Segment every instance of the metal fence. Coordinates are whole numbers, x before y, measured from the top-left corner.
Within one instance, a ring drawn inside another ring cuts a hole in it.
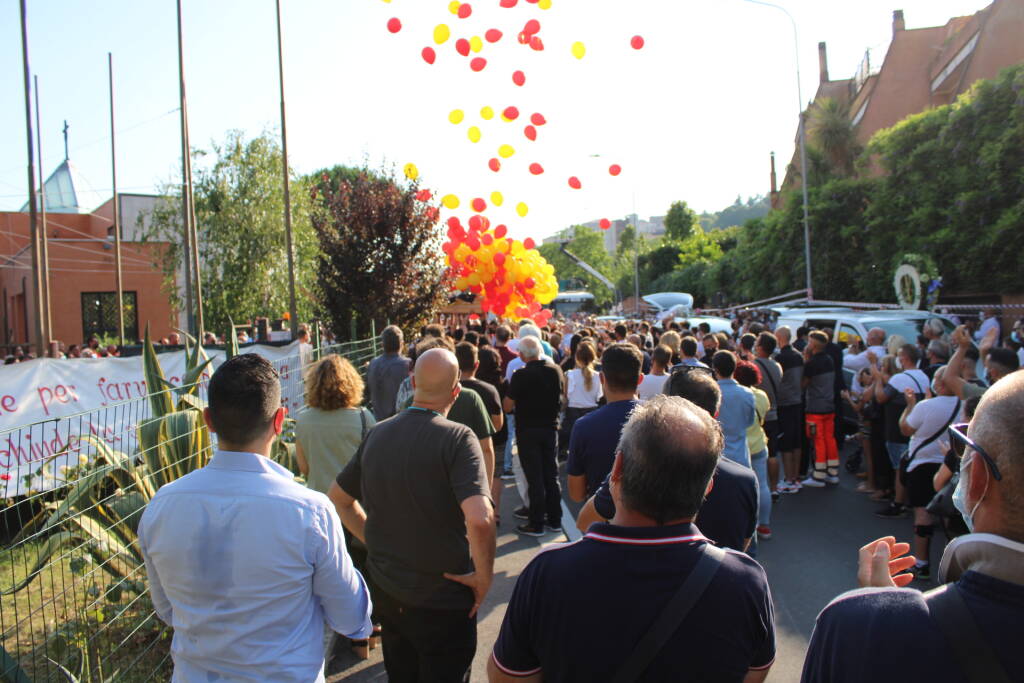
[[[191,398],[183,391],[162,393],[174,397],[176,415],[164,420],[154,419],[154,394],[80,414],[39,422],[0,432],[0,440],[30,455],[41,454],[25,488],[29,494],[5,500],[2,515],[3,543],[0,560],[0,681],[169,681],[172,667],[170,656],[171,629],[157,618],[152,606],[136,533],[145,505],[160,486],[206,463],[213,450],[197,409],[205,399],[206,381],[199,381]],[[281,379],[283,400],[293,415],[304,405],[304,369],[324,355],[335,352],[348,358],[362,373],[379,350],[375,339],[311,348],[275,362]],[[277,448],[274,458],[295,470],[288,448]]]

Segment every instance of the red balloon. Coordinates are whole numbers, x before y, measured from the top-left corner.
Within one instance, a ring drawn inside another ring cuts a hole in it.
[[[518,43],[525,45],[529,44],[531,36],[525,32],[520,32],[517,37]]]
[[[485,38],[488,42],[492,43],[496,43],[502,38],[503,34],[500,30],[496,29],[489,29],[485,34]]]
[[[507,228],[504,224],[500,224],[495,228],[494,233],[496,239],[500,239],[504,238],[507,233]]]
[[[532,163],[529,167],[530,172],[535,175],[541,175],[544,171],[543,167],[538,163]]]
[[[512,79],[515,85],[519,86],[523,86],[525,83],[525,74],[520,70],[513,72]]]
[[[474,72],[480,72],[485,68],[487,63],[486,59],[479,57],[472,59],[470,64],[471,68]]]
[[[529,304],[528,308],[532,314],[538,314],[541,310],[541,306],[539,302],[534,301]]]
[[[643,48],[645,44],[644,38],[640,35],[636,35],[632,37],[630,42],[632,49],[639,50]]]
[[[543,51],[544,47],[543,42],[539,36],[534,35],[530,39],[530,46],[532,50],[539,51]]]
[[[569,186],[573,189],[581,189],[582,185],[580,181],[576,176],[571,176],[568,181]]]
[[[528,250],[535,248],[536,244],[533,238],[529,237],[523,242],[524,248]]]
[[[529,140],[534,141],[536,140],[537,134],[536,128],[532,125],[527,125],[524,129],[524,134]]]
[[[538,126],[542,126],[546,123],[546,119],[542,114],[538,113],[531,114],[531,121],[534,125]]]
[[[485,200],[481,198],[474,198],[471,203],[471,206],[474,211],[478,213],[485,211],[487,206]]]
[[[523,31],[529,35],[533,35],[539,32],[541,28],[539,21],[535,19],[530,19],[525,25]]]
[[[474,215],[470,217],[468,222],[470,229],[477,232],[481,231],[482,227],[481,217],[478,215]]]
[[[452,229],[457,229],[461,227],[460,220],[456,216],[452,216],[447,220],[447,225]]]
[[[502,266],[505,262],[507,256],[503,253],[499,252],[494,254],[493,259],[493,263],[497,266]]]
[[[527,277],[523,283],[525,288],[530,289],[534,288],[536,284],[535,280],[531,277]],[[531,302],[531,309],[533,308],[533,304]]]
[[[434,48],[428,46],[422,49],[421,55],[424,61],[429,64],[434,64],[436,57],[436,53]]]
[[[606,218],[600,219],[599,225],[602,230],[608,230],[611,226],[611,222]]]
[[[511,120],[515,120],[519,115],[519,110],[513,106],[508,106],[503,112],[503,116],[507,119]]]
[[[488,163],[488,167],[494,172],[500,171],[501,165],[500,161],[496,158],[491,158]]]
[[[428,207],[424,213],[428,220],[435,222],[439,219],[439,209],[436,207]]]
[[[488,246],[492,244],[494,240],[493,234],[489,233],[485,233],[481,239],[483,244]]]
[[[457,12],[457,16],[462,19],[468,18],[472,13],[472,8],[470,4],[466,3],[462,3],[458,8]]]
[[[621,173],[622,169],[620,165],[616,164],[612,164],[609,168],[609,173],[613,176],[617,176]]]
[[[389,32],[393,33],[397,33],[401,30],[402,26],[401,21],[397,17],[393,17],[387,21],[387,28]]]
[[[429,201],[432,197],[431,191],[427,189],[424,189],[417,192],[416,199],[422,202]]]
[[[488,230],[490,226],[490,222],[488,218],[484,216],[480,216],[481,224],[481,231],[483,232]]]
[[[450,242],[445,242],[442,246],[442,251],[447,254],[454,250],[456,247],[455,243],[448,241]]]
[[[512,8],[516,6],[518,0],[500,0],[500,6],[503,8]]]
[[[468,56],[471,48],[468,40],[463,38],[459,38],[455,44],[455,48],[458,53],[463,56]]]

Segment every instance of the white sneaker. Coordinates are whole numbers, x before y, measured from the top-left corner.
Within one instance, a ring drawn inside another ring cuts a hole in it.
[[[825,486],[825,482],[820,480],[814,479],[813,477],[809,477],[801,482],[801,486],[804,487],[820,488]]]
[[[825,480],[827,484],[834,485],[838,485],[840,481],[839,477],[834,475],[830,475],[832,476],[827,476]]]

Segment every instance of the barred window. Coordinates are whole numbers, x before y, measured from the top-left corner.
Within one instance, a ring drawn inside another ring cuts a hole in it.
[[[83,340],[94,334],[98,336],[118,337],[117,292],[83,292],[81,296],[83,328]],[[133,343],[139,339],[138,332],[137,297],[135,291],[123,291],[124,335],[126,343]]]

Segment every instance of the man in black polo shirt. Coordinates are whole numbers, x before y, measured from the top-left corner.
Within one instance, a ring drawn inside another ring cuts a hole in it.
[[[791,328],[781,325],[775,332],[780,349],[775,358],[783,370],[782,380],[778,388],[778,417],[779,425],[778,448],[781,455],[784,480],[777,486],[780,493],[798,493],[801,489],[802,472],[800,466],[804,427],[802,383],[804,364],[803,356],[791,345]]]
[[[516,436],[519,459],[526,478],[529,503],[529,521],[516,527],[518,532],[526,535],[541,536],[545,533],[545,521],[550,531],[561,531],[561,495],[556,458],[558,420],[564,388],[564,379],[560,368],[549,359],[541,357],[541,345],[537,338],[528,336],[521,339],[518,346],[519,354],[525,365],[513,373],[504,402],[505,411],[514,412],[516,423]]]
[[[476,613],[491,584],[495,551],[495,525],[486,472],[478,440],[468,427],[449,421],[445,417],[460,392],[458,365],[454,354],[444,349],[433,349],[418,355],[413,381],[415,393],[411,407],[374,426],[328,493],[347,529],[366,544],[368,576],[377,617],[381,621],[385,667],[391,682],[432,680],[468,681],[476,644]]]
[[[815,461],[812,475],[802,482],[803,487],[823,487],[827,484],[839,484],[838,471],[839,460],[835,432],[836,403],[835,398],[835,380],[836,366],[827,351],[828,336],[820,330],[809,333],[805,356],[802,384],[806,392],[805,417],[808,439],[814,443]]]
[[[745,551],[751,542],[756,525],[758,506],[758,483],[753,470],[723,457],[718,463],[713,478],[714,487],[706,497],[699,511],[698,520],[703,535],[722,547]],[[721,402],[721,390],[708,368],[683,369],[677,368],[666,383],[665,393],[689,400],[712,416],[716,416]],[[577,527],[585,533],[592,523],[612,519],[617,511],[610,490],[609,481],[607,477],[602,485],[580,512],[577,519]]]
[[[712,486],[711,479],[724,447],[720,428],[710,415],[685,399],[661,395],[638,407],[624,427],[611,477],[611,489],[617,511],[611,523],[594,524],[580,542],[554,547],[538,555],[520,574],[487,670],[491,681],[544,680],[585,683],[612,680],[696,566],[708,542],[691,521]],[[668,639],[641,671],[643,681],[763,681],[775,656],[772,602],[764,570],[752,559],[736,551],[725,551],[720,565],[683,620],[669,627]]]
[[[914,576],[899,573],[914,565],[914,557],[893,558],[909,550],[908,544],[896,544],[892,537],[875,541],[861,549],[859,579],[864,588],[844,593],[831,602],[818,617],[805,660],[802,680],[806,683],[870,681],[876,683],[1002,681],[1021,681],[1020,626],[1024,613],[1024,435],[1024,373],[1016,372],[997,382],[983,397],[970,424],[954,426],[949,433],[952,450],[962,455],[959,483],[953,499],[972,533],[957,538],[946,547],[939,569],[941,588],[926,593],[904,588]],[[949,608],[959,600],[964,611]]]

